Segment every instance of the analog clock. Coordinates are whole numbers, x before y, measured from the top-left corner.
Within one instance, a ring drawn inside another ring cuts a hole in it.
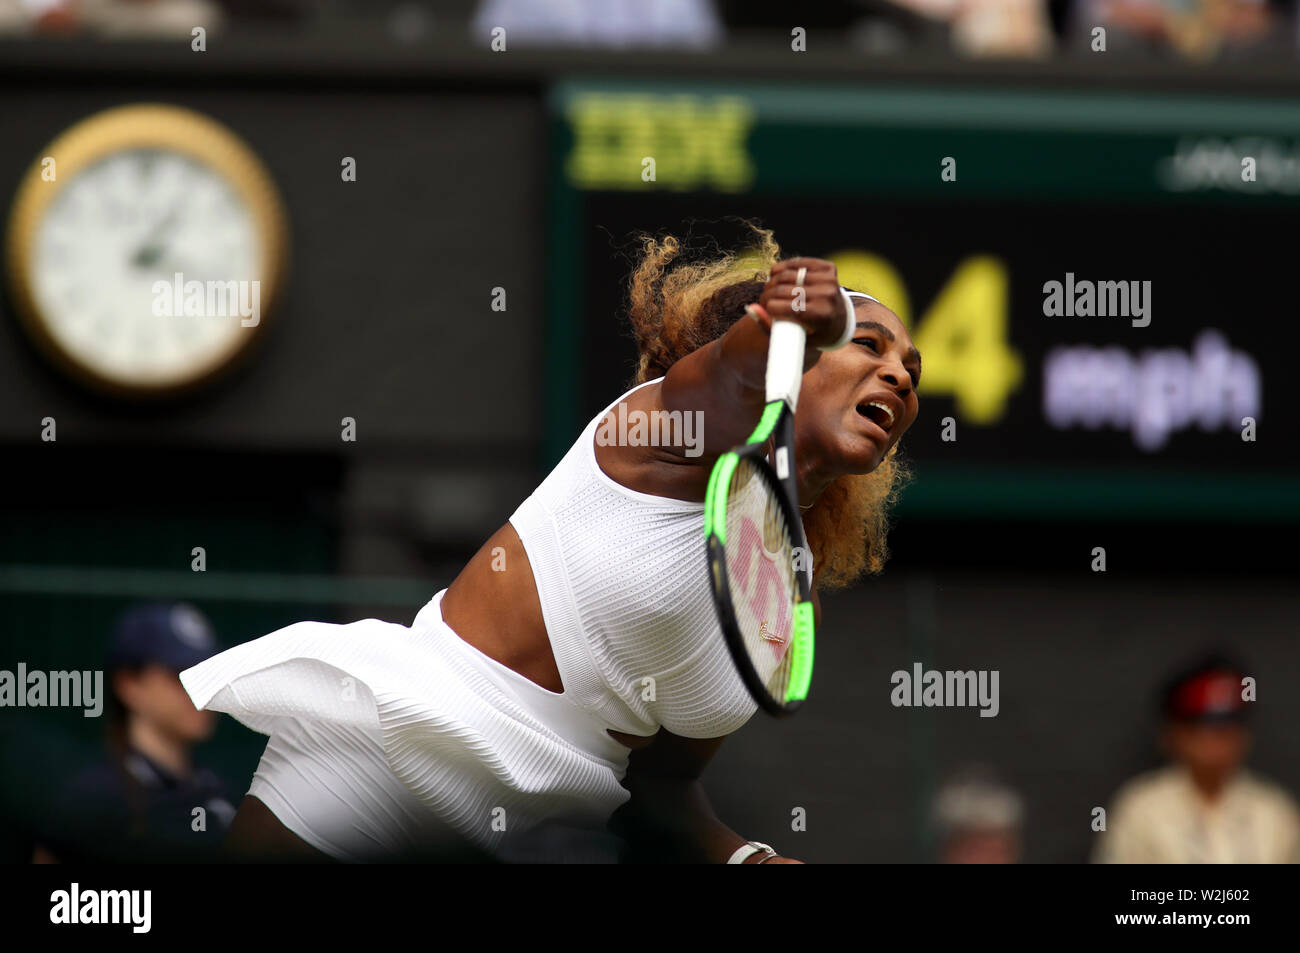
[[[266,169],[249,148],[227,128],[193,111],[171,106],[146,104],[109,109],[74,125],[43,150],[19,186],[8,228],[5,263],[11,294],[21,320],[39,347],[62,369],[95,388],[122,395],[164,395],[197,387],[233,364],[258,337],[281,291],[287,255],[287,232],[281,199]]]

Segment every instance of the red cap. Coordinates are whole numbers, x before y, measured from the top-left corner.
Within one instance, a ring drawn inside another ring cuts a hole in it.
[[[1244,714],[1247,704],[1242,697],[1242,674],[1233,670],[1220,668],[1196,673],[1178,682],[1169,694],[1166,705],[1166,713],[1172,718],[1180,720],[1223,720],[1239,718]]]

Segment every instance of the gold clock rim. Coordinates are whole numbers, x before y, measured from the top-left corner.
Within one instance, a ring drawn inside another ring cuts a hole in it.
[[[164,103],[137,103],[102,110],[73,124],[43,148],[19,182],[8,224],[5,246],[6,269],[19,319],[38,346],[61,370],[96,390],[123,397],[168,397],[200,388],[232,368],[262,336],[280,298],[288,268],[288,229],[284,204],[266,166],[242,138],[220,122],[191,109]],[[53,336],[38,305],[30,277],[36,228],[50,205],[77,173],[117,152],[153,147],[182,153],[210,168],[237,192],[250,211],[261,241],[260,270],[263,301],[259,324],[232,338],[230,344],[181,377],[154,384],[128,382],[105,374],[70,354]],[[42,160],[49,155],[56,159],[56,178],[52,183],[42,180]]]

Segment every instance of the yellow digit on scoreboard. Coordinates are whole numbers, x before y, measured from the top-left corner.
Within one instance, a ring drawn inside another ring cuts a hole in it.
[[[848,250],[829,255],[828,259],[836,265],[839,281],[844,287],[869,293],[897,315],[910,332],[911,328],[910,302],[903,278],[891,262],[876,254],[859,250]]]
[[[923,355],[924,380],[936,393],[953,393],[960,417],[977,424],[992,424],[1004,414],[1006,398],[1020,385],[1023,365],[1007,340],[1007,270],[999,260],[990,256],[975,256],[960,263],[914,333],[912,339]]]
[[[896,268],[881,256],[859,250],[846,250],[827,257],[836,264],[842,285],[869,292],[897,314],[911,332],[915,345],[923,355],[923,375],[919,393],[953,395],[960,418],[971,423],[987,425],[996,422],[1004,414],[1007,397],[1019,387],[1023,377],[1022,361],[1008,341],[1008,275],[1006,266],[994,256],[972,256],[959,264],[913,330],[907,288]]]

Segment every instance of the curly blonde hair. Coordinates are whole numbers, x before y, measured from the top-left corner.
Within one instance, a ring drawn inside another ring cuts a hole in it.
[[[756,242],[742,253],[725,252],[704,261],[684,261],[682,243],[673,236],[640,236],[641,257],[629,280],[628,312],[640,355],[634,385],[660,377],[678,360],[723,335],[744,313],[744,305],[756,302],[773,264],[780,259],[780,250],[770,230],[748,223]],[[887,559],[888,512],[909,476],[894,447],[873,473],[843,476],[829,486],[802,518],[813,558],[815,584],[824,590],[846,587],[866,573],[880,573]]]

